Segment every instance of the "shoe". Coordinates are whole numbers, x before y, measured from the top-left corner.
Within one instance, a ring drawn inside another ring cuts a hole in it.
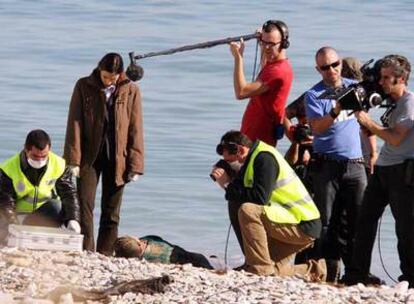
[[[327,268],[326,282],[335,283],[337,283],[338,282],[340,278],[341,268],[341,264],[340,260],[328,259],[326,259],[326,270]]]
[[[247,265],[245,264],[243,264],[241,265],[232,269],[235,271],[242,271],[242,270],[246,271],[246,269]]]
[[[369,274],[365,276],[349,274],[345,274],[339,282],[343,284],[348,286],[355,285],[359,283],[361,283],[367,286],[370,285],[386,285],[385,281],[374,275],[370,273]]]

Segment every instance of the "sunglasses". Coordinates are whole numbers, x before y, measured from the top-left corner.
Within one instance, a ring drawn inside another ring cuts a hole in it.
[[[324,71],[328,71],[331,67],[334,68],[338,67],[341,63],[339,59],[338,61],[336,61],[330,64],[324,65],[319,67],[320,70]]]
[[[216,153],[219,155],[223,155],[223,150],[225,149],[227,150],[229,154],[236,154],[237,152],[238,144],[234,142],[221,142],[221,143],[217,145],[216,149]]]
[[[277,42],[277,43],[265,41],[260,39],[259,42],[260,45],[265,48],[271,48],[275,47],[281,43],[282,41]]]

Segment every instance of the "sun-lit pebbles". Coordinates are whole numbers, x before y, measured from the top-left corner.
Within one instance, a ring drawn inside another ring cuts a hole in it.
[[[378,288],[365,286],[361,284],[350,287],[336,287],[325,284],[311,283],[299,277],[282,278],[278,277],[262,277],[243,272],[237,272],[230,270],[225,273],[196,268],[189,265],[167,265],[151,263],[135,259],[109,258],[96,253],[81,252],[77,253],[19,250],[11,248],[2,248],[0,252],[0,303],[11,303],[15,304],[32,303],[53,303],[48,298],[56,287],[69,286],[81,288],[88,290],[92,289],[103,290],[120,282],[153,278],[168,274],[174,281],[165,287],[165,292],[152,295],[129,292],[118,296],[111,296],[110,303],[180,303],[184,304],[209,303],[255,303],[259,304],[288,303],[336,304],[345,303],[414,303],[414,289],[408,289],[407,283],[399,283],[395,287],[383,286]],[[57,303],[75,303],[71,293],[65,292],[59,296]]]

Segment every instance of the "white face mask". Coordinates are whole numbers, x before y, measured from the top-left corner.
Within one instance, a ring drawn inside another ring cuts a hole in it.
[[[30,158],[27,159],[27,160],[29,164],[32,168],[39,169],[43,167],[47,164],[48,159],[47,158],[40,160],[34,160]]]
[[[232,162],[229,162],[230,167],[235,171],[238,172],[240,171],[242,164],[238,161],[236,160]]]

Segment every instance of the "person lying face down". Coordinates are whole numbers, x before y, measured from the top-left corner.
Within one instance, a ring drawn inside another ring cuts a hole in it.
[[[124,236],[120,237],[116,240],[114,248],[116,257],[133,258],[144,259],[150,262],[169,264],[169,263],[176,264],[184,264],[191,263],[193,266],[202,268],[213,269],[207,258],[201,254],[187,251],[180,247],[172,244],[164,240],[158,236],[150,235],[139,238],[131,236]]]

